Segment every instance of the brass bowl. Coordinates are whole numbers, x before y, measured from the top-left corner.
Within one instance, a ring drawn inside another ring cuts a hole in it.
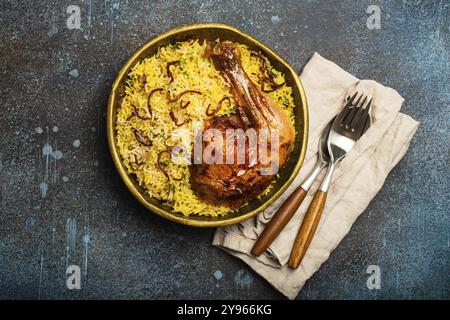
[[[304,160],[306,152],[308,135],[308,113],[306,97],[301,83],[298,76],[294,70],[287,62],[266,46],[249,35],[233,27],[223,24],[209,23],[207,24],[195,24],[184,26],[170,30],[154,38],[146,43],[135,52],[120,70],[113,84],[109,98],[107,114],[107,132],[110,150],[116,167],[127,187],[140,203],[156,214],[173,221],[184,224],[197,227],[214,227],[234,224],[250,218],[268,207],[283,193],[296,176]],[[270,61],[274,67],[285,75],[288,85],[292,87],[295,106],[294,110],[296,121],[295,126],[297,133],[294,147],[284,168],[280,170],[278,178],[274,187],[270,193],[260,199],[255,199],[237,211],[221,217],[186,216],[172,212],[171,208],[160,201],[148,196],[138,184],[134,176],[128,174],[122,161],[117,144],[115,128],[116,120],[116,110],[118,98],[124,91],[124,84],[129,72],[134,65],[140,61],[155,54],[158,48],[177,41],[182,41],[190,39],[199,39],[214,40],[218,38],[225,40],[229,40],[247,45],[250,49],[262,52]]]

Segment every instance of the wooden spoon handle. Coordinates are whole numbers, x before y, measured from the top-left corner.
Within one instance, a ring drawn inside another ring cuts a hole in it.
[[[259,256],[266,250],[279,234],[290,220],[304,199],[306,195],[307,191],[306,191],[300,187],[294,191],[274,215],[265,228],[257,240],[252,249],[251,253],[256,256]]]
[[[297,268],[300,264],[311,242],[316,230],[322,214],[325,204],[327,196],[326,192],[318,190],[315,195],[307,213],[306,214],[298,233],[293,246],[290,257],[289,262],[289,266],[293,268]]]

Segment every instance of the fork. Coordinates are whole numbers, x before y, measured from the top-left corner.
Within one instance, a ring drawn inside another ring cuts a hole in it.
[[[300,264],[308,249],[316,230],[324,208],[328,192],[336,165],[341,161],[354,145],[370,126],[370,117],[369,113],[372,102],[366,95],[356,92],[347,102],[343,109],[334,121],[329,133],[327,144],[330,159],[327,171],[318,191],[316,192],[312,202],[299,230],[292,249],[289,261],[289,266],[296,269]]]

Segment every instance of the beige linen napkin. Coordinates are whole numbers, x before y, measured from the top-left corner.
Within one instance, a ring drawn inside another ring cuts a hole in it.
[[[349,231],[354,222],[381,188],[389,172],[405,154],[419,123],[410,117],[399,112],[404,99],[394,90],[371,80],[360,80],[343,70],[335,64],[315,53],[305,67],[300,77],[308,99],[310,127],[307,155],[299,174],[284,194],[270,207],[256,217],[235,225],[217,229],[213,241],[213,245],[220,247],[243,260],[277,289],[290,299],[294,299],[307,280],[315,273]],[[356,90],[361,90],[373,98],[374,105],[371,111],[372,125],[338,166],[334,175],[323,214],[315,235],[299,268],[294,270],[287,266],[291,249],[301,222],[324,173],[318,179],[294,216],[277,239],[272,244],[266,253],[257,258],[251,255],[250,251],[257,237],[263,230],[264,226],[279,207],[310,172],[316,161],[318,141],[323,128],[341,110],[345,96]]]

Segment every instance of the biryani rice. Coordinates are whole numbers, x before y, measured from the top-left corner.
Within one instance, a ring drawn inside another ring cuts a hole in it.
[[[189,178],[189,166],[187,162],[172,161],[167,154],[161,155],[161,162],[164,172],[157,167],[158,155],[172,146],[182,144],[186,146],[187,150],[191,150],[193,143],[194,127],[201,128],[204,121],[209,118],[206,113],[209,104],[215,107],[224,96],[232,97],[229,87],[219,73],[204,55],[207,45],[205,41],[191,40],[161,47],[156,54],[143,60],[132,68],[126,81],[125,94],[118,110],[116,126],[117,142],[122,159],[128,173],[135,175],[139,184],[150,196],[161,200],[175,211],[186,216],[194,214],[213,217],[227,214],[233,210],[225,206],[208,204],[196,196],[192,190]],[[258,75],[260,75],[261,60],[254,56],[246,45],[236,44],[241,54],[242,66],[254,83],[258,83]],[[283,108],[294,125],[292,88],[286,85],[268,94]],[[180,99],[184,105],[189,101],[189,105],[182,110],[179,105],[180,101],[169,102],[165,95],[167,91],[173,97],[186,90],[198,90],[201,94],[185,94]],[[230,103],[224,103],[215,116],[234,114],[236,107],[232,98]],[[266,65],[275,75],[276,84],[285,82],[284,75],[272,68],[267,60]],[[152,141],[152,146],[145,146],[136,139],[135,130]],[[180,62],[170,68],[174,79],[171,83],[166,68],[167,64],[174,61]],[[154,92],[151,97],[151,113],[147,106],[149,93],[156,88],[163,88],[162,92]],[[180,126],[176,125],[170,115],[171,110],[179,122],[186,121]],[[134,116],[135,108],[141,118]],[[140,119],[146,117],[152,118],[149,120]]]

